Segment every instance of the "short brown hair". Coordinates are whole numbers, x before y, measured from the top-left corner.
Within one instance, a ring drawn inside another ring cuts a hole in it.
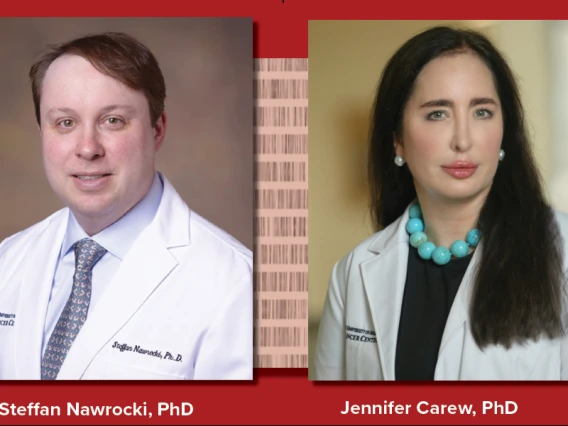
[[[66,43],[49,46],[50,50],[42,56],[32,65],[29,75],[31,81],[33,98],[37,122],[40,124],[40,106],[42,83],[48,68],[56,59],[64,55],[76,55],[85,58],[100,72],[117,80],[134,90],[142,91],[149,102],[150,118],[153,127],[163,111],[166,94],[164,79],[157,60],[147,47],[132,37],[123,33],[115,32],[108,32],[99,34],[85,36]]]

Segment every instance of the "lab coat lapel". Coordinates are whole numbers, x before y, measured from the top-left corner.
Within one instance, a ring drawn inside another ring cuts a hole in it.
[[[31,245],[27,257],[25,270],[22,281],[16,317],[17,325],[15,331],[15,347],[17,378],[25,380],[39,380],[41,376],[41,369],[42,347],[46,314],[52,288],[54,274],[67,224],[69,211],[65,209],[55,214],[53,219],[42,233]]]
[[[362,277],[375,329],[383,376],[383,380],[395,380],[395,358],[399,323],[405,283],[408,258],[408,236],[405,229],[407,211],[403,216],[384,230],[375,241],[371,243],[369,249],[377,255],[361,264]]]
[[[154,220],[142,233],[131,248],[102,298],[85,323],[75,340],[58,375],[58,379],[80,379],[96,355],[131,318],[152,293],[179,263],[169,249],[189,245],[189,209],[163,175],[164,189],[161,203]]]

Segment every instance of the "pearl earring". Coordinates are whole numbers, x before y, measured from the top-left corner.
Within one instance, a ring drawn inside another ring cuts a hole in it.
[[[396,155],[394,159],[395,164],[400,167],[402,167],[403,166],[405,162],[403,158],[401,156],[397,155]]]
[[[505,151],[502,149],[501,148],[499,155],[499,161],[503,161],[503,160],[505,156]]]

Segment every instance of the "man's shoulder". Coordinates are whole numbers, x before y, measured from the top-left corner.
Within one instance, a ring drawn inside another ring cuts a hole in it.
[[[177,224],[181,225],[183,220],[184,226],[188,223],[189,231],[190,246],[196,247],[200,254],[209,259],[215,259],[217,265],[226,267],[231,270],[238,269],[246,270],[246,273],[251,273],[253,265],[253,252],[227,232],[197,213],[184,201],[164,175],[161,175],[164,183],[164,195],[162,199],[168,206],[167,212],[169,233]],[[173,215],[176,220],[172,220]]]
[[[190,212],[190,233],[193,242],[194,236],[199,243],[207,246],[214,247],[216,251],[247,263],[250,268],[252,268],[252,251],[231,235],[219,227],[198,214],[192,210]]]
[[[66,211],[66,209],[61,209],[48,217],[37,223],[4,239],[0,244],[0,258],[8,255],[11,253],[21,253],[28,244],[36,240],[46,228],[62,217]]]

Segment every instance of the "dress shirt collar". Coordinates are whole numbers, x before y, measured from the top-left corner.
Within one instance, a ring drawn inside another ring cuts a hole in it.
[[[154,180],[147,194],[128,212],[117,221],[94,236],[90,237],[114,256],[118,258],[122,261],[126,255],[131,246],[140,234],[153,220],[161,201],[163,190],[163,183],[158,173],[156,173]],[[63,240],[60,258],[61,259],[68,253],[76,242],[84,238],[90,238],[80,225],[71,211],[69,209],[69,218],[66,233]]]

